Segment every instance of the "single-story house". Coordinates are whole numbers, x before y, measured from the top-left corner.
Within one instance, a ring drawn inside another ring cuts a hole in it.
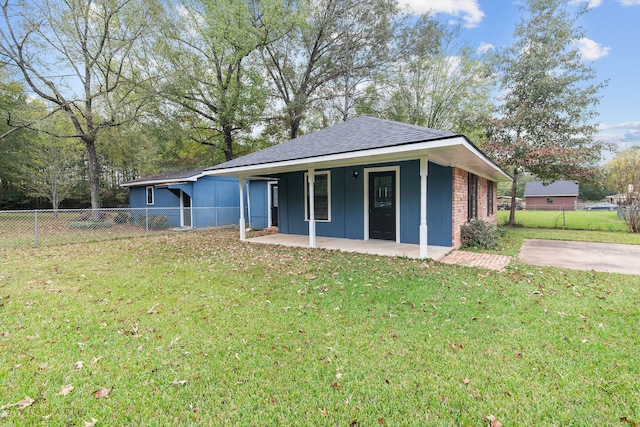
[[[579,190],[579,186],[576,182],[570,181],[555,181],[546,185],[540,181],[525,182],[524,198],[527,210],[573,210],[577,209]]]
[[[204,175],[202,169],[161,173],[156,175],[143,177],[121,184],[121,186],[129,188],[129,204],[132,218],[137,218],[141,215],[152,215],[165,218],[168,226],[178,228],[193,228],[239,224],[240,214],[240,201],[239,182],[237,178],[210,176]],[[271,199],[267,191],[278,185],[276,180],[255,179],[244,182],[244,217],[248,217],[250,226],[257,229],[265,228],[273,224],[267,202]]]
[[[495,224],[497,220],[496,182],[511,181],[511,177],[495,164],[463,135],[366,116],[360,116],[347,121],[203,170],[205,176],[238,178],[241,204],[244,199],[244,181],[253,177],[269,177],[278,181],[277,187],[279,192],[277,216],[278,233],[308,235],[310,247],[316,247],[316,236],[364,240],[380,239],[420,245],[420,258],[427,258],[427,245],[460,247],[460,226],[475,217]],[[240,238],[245,239],[244,218],[240,217]]]

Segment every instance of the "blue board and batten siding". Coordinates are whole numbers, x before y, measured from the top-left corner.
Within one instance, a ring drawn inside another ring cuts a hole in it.
[[[316,232],[318,236],[358,239],[364,239],[364,199],[365,195],[364,182],[365,165],[330,169],[331,191],[331,222],[316,222]],[[452,246],[452,168],[429,163],[427,198],[428,245]],[[394,166],[399,166],[400,192],[400,242],[405,243],[419,244],[420,206],[420,188],[419,159],[391,164],[366,165],[366,168]],[[305,218],[304,183],[304,171],[280,174],[279,189],[280,194],[279,207],[279,232],[286,234],[308,234],[308,223]],[[358,172],[358,178],[353,178],[353,172]]]
[[[130,205],[134,217],[148,208],[157,215],[167,215],[171,227],[180,227],[180,191],[191,197],[192,217],[192,224],[194,228],[201,227],[231,225],[239,223],[239,193],[238,180],[235,178],[204,176],[192,182],[154,186],[154,205],[147,205],[146,186],[131,186],[129,195]],[[245,193],[245,217],[253,219],[253,212],[257,213],[258,221],[252,221],[251,227],[256,229],[265,228],[266,220],[261,220],[267,214],[266,200],[267,182],[259,181],[251,181],[247,184],[249,188]],[[256,201],[251,202],[251,216],[249,212],[249,204],[246,198],[249,192]],[[260,205],[263,198],[265,206]],[[162,213],[162,208],[169,208]],[[216,208],[214,209],[197,209],[199,208]]]
[[[247,195],[249,202],[250,214],[248,219],[250,228],[256,230],[260,230],[269,227],[268,220],[268,189],[269,191],[268,181],[262,180],[251,180],[249,186],[249,194]]]

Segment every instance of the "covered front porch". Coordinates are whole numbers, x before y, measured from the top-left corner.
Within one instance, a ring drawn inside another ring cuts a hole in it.
[[[393,241],[372,239],[366,240],[362,240],[339,238],[316,236],[316,248],[368,254],[384,256],[393,256],[417,259],[423,258],[420,252],[420,245],[416,244],[397,243]],[[247,239],[245,240],[252,243],[271,244],[295,247],[310,247],[309,240],[309,236],[305,235],[287,234],[272,234]],[[428,245],[428,258],[438,261],[445,257],[445,256],[454,249],[450,247]]]

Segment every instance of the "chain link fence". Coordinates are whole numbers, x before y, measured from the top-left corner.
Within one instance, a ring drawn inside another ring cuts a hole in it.
[[[36,210],[0,211],[0,249],[44,246],[107,240],[162,233],[195,228],[231,226],[239,224],[239,207],[193,207],[191,208],[120,208],[69,210]]]

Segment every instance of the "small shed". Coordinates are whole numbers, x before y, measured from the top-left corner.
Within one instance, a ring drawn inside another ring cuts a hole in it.
[[[556,181],[546,184],[541,181],[532,181],[527,183],[526,181],[524,195],[526,210],[573,210],[577,209],[577,205],[579,192],[579,184],[572,181]]]
[[[234,225],[239,224],[240,210],[239,182],[237,178],[205,176],[202,169],[169,172],[143,177],[121,184],[121,187],[129,187],[129,204],[132,218],[136,219],[140,215],[151,216],[159,220],[168,227],[179,228],[192,228]],[[250,218],[249,227],[256,229],[270,227],[267,203],[271,200],[267,192],[273,185],[260,178],[245,182],[243,206],[246,208],[243,216]]]

